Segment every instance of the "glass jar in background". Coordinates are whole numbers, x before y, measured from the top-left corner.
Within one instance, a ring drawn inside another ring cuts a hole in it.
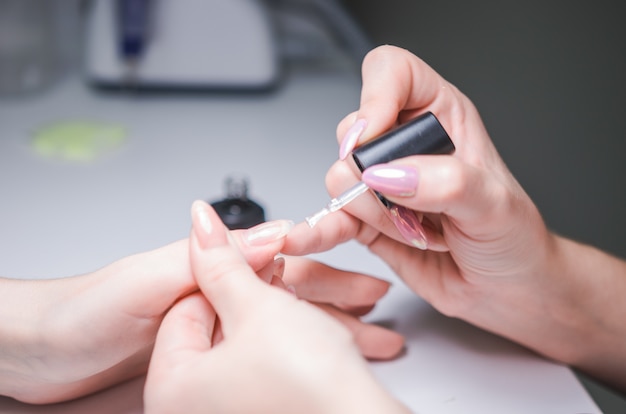
[[[0,96],[17,96],[42,91],[49,87],[62,77],[77,61],[75,53],[78,49],[77,39],[79,38],[78,29],[79,0],[0,0]]]

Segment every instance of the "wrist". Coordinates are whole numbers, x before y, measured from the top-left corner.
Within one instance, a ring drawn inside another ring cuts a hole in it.
[[[364,360],[356,364],[351,364],[352,370],[345,369],[348,364],[341,364],[342,368],[342,373],[335,376],[335,385],[331,388],[332,395],[323,400],[329,403],[322,412],[334,414],[341,414],[349,412],[356,412],[365,414],[372,413],[407,414],[411,412],[387,391],[376,379]]]
[[[0,394],[15,398],[26,397],[27,391],[25,387],[31,374],[32,369],[31,365],[37,361],[37,357],[42,349],[42,337],[39,331],[42,310],[45,306],[46,295],[34,286],[38,281],[9,279],[0,279],[0,289],[3,293],[3,303],[0,309],[0,373]]]

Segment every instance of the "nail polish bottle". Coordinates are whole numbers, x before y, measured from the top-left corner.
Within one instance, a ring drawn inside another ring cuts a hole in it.
[[[368,167],[379,164],[387,163],[393,160],[413,155],[426,154],[450,154],[455,150],[455,146],[437,119],[430,111],[384,134],[376,139],[353,150],[352,156],[361,173]],[[340,209],[370,189],[362,180],[330,201],[325,207],[312,215],[305,218],[308,225],[312,228],[325,216]],[[398,212],[399,208],[382,196],[378,191],[374,193],[388,209]]]
[[[248,181],[245,177],[229,176],[224,180],[226,198],[212,202],[211,204],[226,226],[230,229],[246,229],[252,227],[265,221],[265,213],[262,206],[248,197]]]
[[[361,172],[371,166],[388,162],[413,155],[428,154],[449,154],[455,151],[454,144],[434,114],[427,112],[412,120],[395,128],[379,137],[357,148],[352,152],[352,156],[357,166]],[[376,192],[377,196],[387,208],[391,207],[392,203]]]

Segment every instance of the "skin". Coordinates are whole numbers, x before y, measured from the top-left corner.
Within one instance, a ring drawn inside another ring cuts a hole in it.
[[[205,202],[196,202],[192,208],[193,226],[190,242],[190,259],[192,272],[202,291],[178,301],[165,318],[159,330],[144,392],[144,405],[147,413],[204,413],[208,409],[215,413],[343,413],[348,412],[371,413],[409,413],[376,383],[351,334],[345,326],[310,304],[285,291],[261,282],[235,245],[229,242],[225,229],[214,211]],[[218,320],[222,335],[215,337]]]
[[[385,210],[372,194],[367,194],[323,220],[312,230],[300,225],[290,232],[283,249],[285,253],[298,255],[327,250],[350,239],[356,239],[389,264],[410,288],[444,314],[463,319],[477,326],[508,338],[551,358],[578,368],[619,389],[626,390],[626,327],[622,320],[626,312],[626,262],[589,246],[558,236],[548,229],[535,205],[506,167],[496,150],[472,102],[419,58],[404,49],[384,45],[368,53],[363,64],[363,85],[359,109],[345,117],[338,126],[339,142],[356,120],[366,120],[367,126],[356,145],[362,145],[396,125],[427,111],[436,115],[456,145],[456,152],[449,156],[415,156],[397,160],[390,164],[414,168],[419,179],[412,194],[395,196],[378,188],[388,199],[424,215],[423,223],[428,241],[428,250],[422,251],[408,245],[400,235]],[[349,158],[330,167],[326,181],[330,195],[335,196],[359,180],[360,174]]]
[[[55,280],[22,280],[0,279],[0,289],[3,293],[3,305],[0,311],[0,393],[28,403],[52,403],[79,397],[146,373],[157,331],[167,311],[179,300],[197,291],[198,287],[190,269],[188,240],[183,240],[159,249],[125,258],[91,274]],[[366,357],[377,359],[391,358],[401,351],[404,339],[395,332],[361,322],[359,316],[371,309],[390,287],[388,283],[365,275],[337,270],[305,259],[287,258],[283,279],[278,278],[283,271],[276,271],[274,257],[283,245],[283,237],[253,245],[246,242],[246,232],[234,231],[230,236],[240,248],[245,259],[264,281],[283,286],[293,285],[301,298],[309,299],[348,327]]]

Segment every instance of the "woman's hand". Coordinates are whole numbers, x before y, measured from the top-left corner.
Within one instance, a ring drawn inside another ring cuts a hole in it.
[[[352,333],[356,343],[364,357],[374,360],[387,360],[396,357],[404,349],[404,337],[393,331],[374,324],[367,324],[359,318],[371,311],[378,300],[384,296],[390,286],[388,282],[363,274],[336,269],[315,261],[299,257],[287,257],[282,282],[288,287],[293,287],[294,294],[300,299],[305,300],[315,305],[345,325]]]
[[[184,240],[156,250],[125,258],[91,274],[56,280],[22,280],[0,279],[0,290],[3,296],[0,316],[0,393],[29,403],[48,403],[71,399],[96,391],[146,372],[156,333],[164,314],[179,299],[198,289],[189,267],[188,241]],[[275,221],[244,231],[232,231],[231,235],[252,267],[264,281],[286,284],[293,287],[300,298],[312,301],[346,325],[353,332],[358,345],[366,357],[383,360],[394,356],[403,348],[403,338],[395,332],[362,322],[358,317],[371,308],[389,290],[387,282],[363,275],[334,269],[315,262],[299,258],[273,259],[283,244],[283,237],[291,226],[286,221]],[[284,274],[284,282],[276,277]]]
[[[331,195],[336,195],[360,179],[398,205],[408,207],[424,218],[413,228],[393,218],[384,206],[370,193],[354,201],[342,210],[325,218],[312,230],[297,226],[289,235],[283,250],[288,254],[301,254],[324,250],[351,238],[356,238],[385,260],[406,282],[413,290],[447,314],[463,317],[488,328],[500,315],[485,314],[485,295],[493,293],[490,289],[506,281],[507,285],[515,284],[544,268],[554,242],[535,206],[507,169],[492,143],[475,108],[469,100],[417,57],[402,49],[386,46],[374,50],[366,57],[363,67],[363,85],[360,110],[348,115],[338,126],[338,136],[345,137],[341,142],[341,157],[345,156],[353,146],[362,144],[373,139],[394,126],[427,111],[434,112],[457,147],[453,155],[427,155],[410,157],[367,169],[361,178],[351,160],[338,161],[328,172],[327,185]],[[424,238],[426,250],[418,250],[410,240]]]
[[[469,99],[417,57],[405,50],[384,45],[368,54],[363,65],[363,84],[360,108],[339,123],[340,160],[329,170],[326,181],[330,194],[335,196],[360,179],[395,203],[409,208],[407,216],[391,215],[372,194],[366,194],[323,220],[312,230],[302,225],[289,232],[283,251],[287,254],[304,254],[326,250],[354,237],[388,263],[413,290],[445,314],[461,318],[481,327],[512,339],[552,358],[573,365],[626,389],[626,364],[614,364],[626,360],[626,330],[622,321],[626,306],[606,306],[622,302],[626,291],[626,264],[592,248],[561,238],[549,232],[534,204],[508,170],[494,147],[476,109]],[[436,115],[457,147],[453,155],[425,155],[409,157],[367,169],[361,176],[351,160],[346,159],[352,148],[373,139],[389,129],[429,110]]]
[[[215,213],[206,203],[196,202],[192,208],[193,228],[190,240],[191,269],[202,291],[179,300],[165,317],[158,334],[145,388],[144,399],[147,413],[169,412],[264,413],[296,412],[300,413],[367,412],[404,412],[403,408],[376,384],[349,331],[343,326],[319,310],[285,291],[261,282],[238,249],[229,241],[226,230]],[[215,338],[218,320],[221,336]]]
[[[2,345],[0,349],[0,393],[29,403],[50,403],[78,397],[145,373],[158,327],[167,310],[180,298],[198,289],[189,269],[188,242],[184,240],[159,249],[125,258],[91,274],[55,280],[0,280],[3,302],[0,308],[0,328]],[[260,240],[251,233],[237,232],[232,236],[239,243],[251,266],[265,275],[271,273],[274,257],[282,245],[284,235],[291,226],[286,222],[274,222],[276,237]]]

